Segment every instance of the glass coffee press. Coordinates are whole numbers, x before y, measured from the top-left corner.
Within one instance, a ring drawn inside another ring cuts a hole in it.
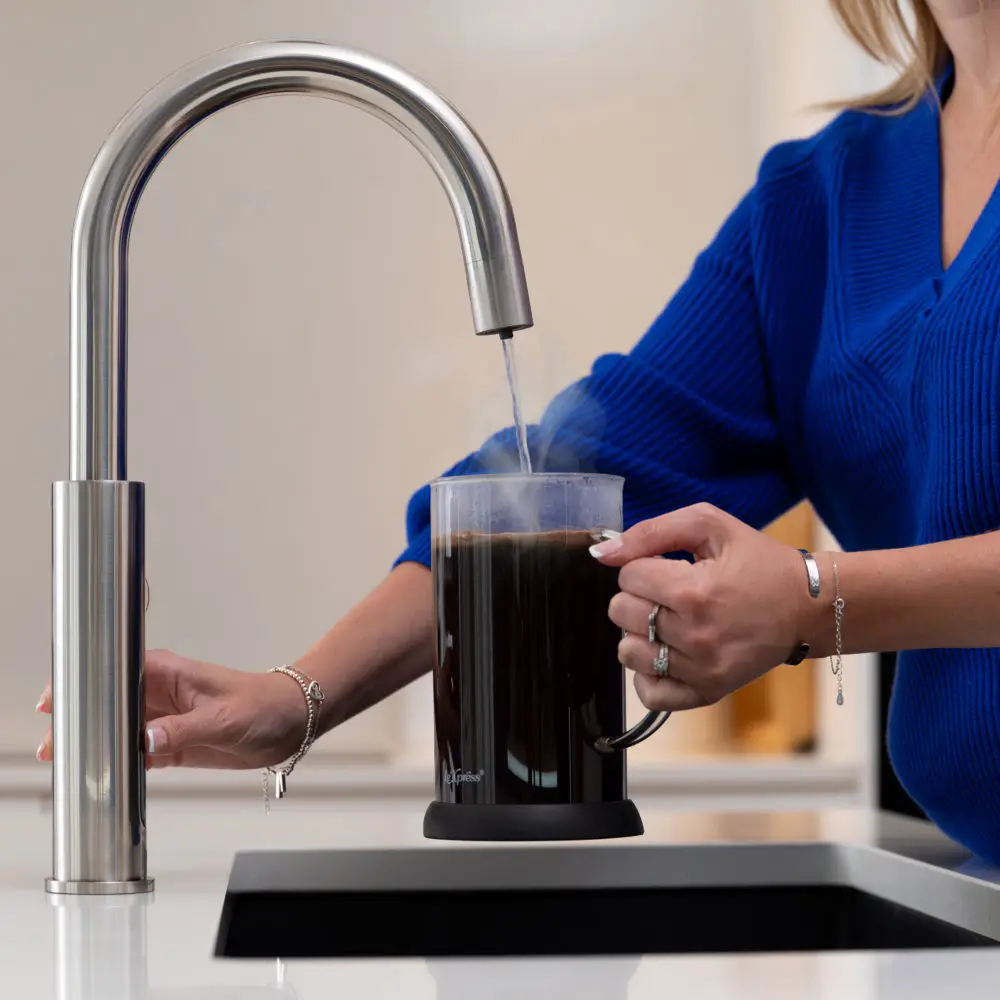
[[[638,811],[627,795],[625,750],[653,734],[670,714],[653,712],[625,733],[624,671],[616,655],[621,632],[608,618],[608,604],[617,591],[617,571],[596,561],[588,551],[606,530],[621,531],[623,478],[587,474],[473,475],[441,479],[432,483],[432,561],[436,654],[434,677],[436,760],[436,800],[427,808],[423,831],[428,838],[462,840],[564,840],[633,836],[644,832]]]

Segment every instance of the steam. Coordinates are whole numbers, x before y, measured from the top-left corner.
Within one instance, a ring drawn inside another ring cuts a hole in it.
[[[604,408],[591,391],[589,377],[572,383],[552,398],[549,390],[557,376],[561,382],[568,374],[565,357],[553,358],[553,347],[559,355],[557,338],[531,335],[494,343],[477,343],[479,351],[486,345],[495,375],[478,388],[477,405],[465,408],[466,447],[474,452],[474,461],[463,465],[463,474],[487,474],[498,477],[455,497],[453,530],[492,533],[512,532],[538,534],[565,529],[593,529],[609,527],[606,495],[600,488],[548,484],[539,477],[523,475],[517,430],[510,418],[541,410],[538,400],[549,402],[539,422],[527,425],[524,443],[533,473],[597,473],[596,461],[607,425]],[[505,380],[500,366],[501,342],[508,376]],[[508,426],[487,437],[501,421]],[[521,355],[515,364],[514,351]],[[517,399],[510,390],[517,387]]]
[[[521,474],[516,429],[509,427],[490,438],[477,453],[477,471],[496,475],[482,501],[490,507],[488,526],[483,511],[480,531],[491,532],[544,533],[565,528],[585,529],[609,527],[612,518],[602,491],[593,486],[579,492],[565,484],[556,487],[537,476]],[[607,422],[603,406],[588,392],[588,380],[581,380],[560,393],[549,406],[540,423],[527,427],[527,440],[535,473],[596,473],[595,460]]]

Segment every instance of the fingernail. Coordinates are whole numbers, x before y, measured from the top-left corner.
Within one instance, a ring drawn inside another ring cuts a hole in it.
[[[36,752],[36,759],[40,762],[44,762],[43,752],[44,750],[44,743],[40,744]]]
[[[35,711],[40,713],[44,709],[45,699],[44,693],[39,699],[35,707]]]
[[[146,749],[150,754],[163,751],[165,743],[165,734],[162,729],[149,727],[146,731]]]
[[[613,538],[593,546],[589,549],[590,553],[594,558],[599,559],[612,554],[620,550],[623,546],[623,542],[617,538]]]

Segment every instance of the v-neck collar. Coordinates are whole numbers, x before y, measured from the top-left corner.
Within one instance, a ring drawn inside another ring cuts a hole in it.
[[[955,258],[945,268],[943,256],[943,166],[941,136],[941,111],[949,96],[954,76],[953,66],[949,67],[936,82],[937,100],[925,100],[921,109],[928,120],[928,126],[932,132],[932,144],[934,152],[934,168],[931,172],[931,195],[934,207],[931,237],[934,242],[934,259],[936,263],[935,285],[940,294],[944,295],[957,284],[982,253],[994,240],[1000,227],[1000,179],[996,184]]]

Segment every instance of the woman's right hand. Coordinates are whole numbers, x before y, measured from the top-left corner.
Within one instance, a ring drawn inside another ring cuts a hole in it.
[[[277,765],[288,759],[301,745],[308,713],[301,690],[291,679],[280,674],[243,672],[190,659],[162,650],[146,651],[145,666],[147,767],[177,766],[230,769],[246,769]],[[52,730],[50,725],[36,756],[42,761],[52,761]],[[52,694],[50,682],[40,699],[36,710],[46,714],[52,713]]]

